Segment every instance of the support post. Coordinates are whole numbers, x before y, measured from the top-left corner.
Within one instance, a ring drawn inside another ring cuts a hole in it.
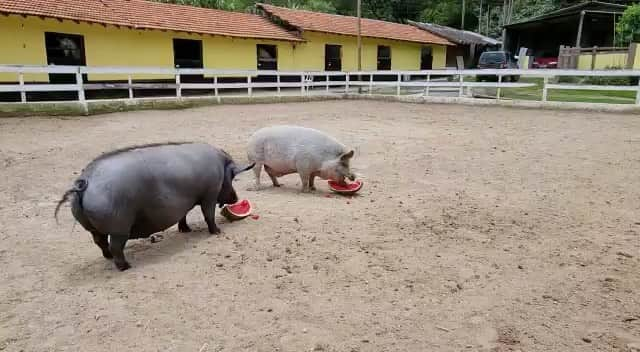
[[[549,77],[547,76],[546,75],[543,79],[543,86],[542,97],[542,101],[545,102],[548,100],[548,88],[547,88]]]
[[[329,90],[329,80],[330,76],[328,75],[326,75],[326,92],[330,91]]]
[[[276,74],[277,84],[277,95],[280,96],[281,96],[281,88],[280,86],[281,82],[281,78],[279,73]]]
[[[593,71],[595,68],[597,53],[597,46],[593,46],[592,48],[591,57],[591,70]]]
[[[130,73],[128,76],[128,87],[129,99],[133,99],[134,97],[133,89],[132,84],[132,76]]]
[[[300,80],[301,84],[301,95],[304,95],[305,93],[305,75],[303,74],[301,74],[301,82]]]
[[[461,30],[463,30],[464,32],[465,26],[465,19],[466,5],[466,1],[464,0],[462,0],[462,6],[461,23]]]
[[[639,105],[640,107],[640,77],[638,77],[639,79],[637,90],[636,97],[636,105]]]
[[[252,95],[252,79],[251,75],[248,75],[247,78],[248,92],[248,96],[251,97]]]
[[[459,76],[459,97],[462,97],[464,94],[464,89],[463,82],[464,84],[463,77],[464,77],[461,73]]]
[[[401,74],[397,74],[397,78],[396,95],[399,96],[400,96],[401,88]]]
[[[581,40],[583,28],[584,19],[585,15],[585,11],[581,11],[579,21],[578,30],[576,40],[575,47],[580,48],[581,46]]]
[[[373,83],[373,73],[370,74],[369,85],[369,90],[368,94],[371,95],[372,95]]]
[[[20,91],[21,101],[22,103],[26,103],[26,96],[24,80],[24,74],[21,72],[19,72],[19,77]]]
[[[501,96],[501,89],[502,79],[502,75],[498,75],[498,82],[496,98],[498,100],[500,100]]]

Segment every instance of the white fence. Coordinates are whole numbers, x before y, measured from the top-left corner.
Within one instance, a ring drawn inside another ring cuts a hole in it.
[[[29,103],[27,92],[53,92],[72,91],[77,92],[77,101],[86,102],[86,91],[115,90],[128,91],[128,99],[136,99],[135,90],[171,90],[173,97],[181,98],[189,90],[206,90],[205,96],[221,97],[223,90],[242,90],[244,96],[253,96],[258,89],[262,95],[280,96],[286,90],[288,95],[309,95],[320,90],[328,94],[358,94],[415,95],[429,96],[443,91],[452,96],[462,97],[472,95],[472,91],[478,89],[495,89],[495,99],[501,99],[503,89],[535,87],[540,84],[531,81],[509,82],[510,78],[541,78],[541,101],[547,101],[549,90],[635,91],[635,104],[640,106],[640,83],[635,85],[593,85],[550,83],[554,77],[640,77],[640,70],[613,70],[595,71],[573,70],[459,70],[337,72],[225,70],[133,67],[41,66],[0,65],[0,75],[15,75],[14,83],[0,84],[0,92],[19,92],[21,103]],[[25,82],[25,75],[33,74],[75,74],[75,84],[58,84]],[[128,80],[106,83],[102,80],[84,81],[85,73],[96,77],[113,75],[126,76]],[[170,81],[139,82],[133,78],[137,75],[173,77]],[[183,78],[198,75],[206,78],[197,83],[183,83]],[[224,81],[229,77],[242,78],[242,83]],[[271,77],[274,82],[256,82],[260,78]],[[483,82],[482,77],[496,79],[490,82]]]

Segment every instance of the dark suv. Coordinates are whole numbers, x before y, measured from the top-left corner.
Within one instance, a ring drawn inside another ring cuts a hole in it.
[[[515,59],[510,53],[503,51],[488,51],[482,53],[479,59],[477,69],[519,69]],[[493,75],[487,76],[486,75],[480,76],[479,74],[478,78],[480,81],[487,80],[497,80],[497,76]],[[518,81],[519,77],[518,75],[512,75],[510,76],[503,76],[503,81],[508,81],[509,79],[513,82]]]

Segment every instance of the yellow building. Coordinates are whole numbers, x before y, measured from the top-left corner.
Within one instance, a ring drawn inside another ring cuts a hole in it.
[[[303,70],[356,70],[356,37],[344,31],[316,30],[286,22],[289,15],[299,15],[300,11],[285,13],[286,9],[260,5],[268,16],[231,12],[138,0],[0,0],[0,53],[0,64],[39,65],[134,66],[256,70],[260,69],[292,71]],[[447,41],[409,26],[379,21],[363,20],[363,69],[390,68],[396,70],[416,70],[428,66],[426,60],[432,60],[431,68],[443,68]],[[25,81],[65,80],[64,75],[34,75],[25,75]],[[311,13],[304,14],[340,18],[343,25],[349,22],[355,27],[355,18]],[[89,80],[119,80],[125,77],[114,75],[89,76]],[[17,81],[13,74],[0,74],[0,81]],[[135,79],[163,78],[156,75],[136,75]]]

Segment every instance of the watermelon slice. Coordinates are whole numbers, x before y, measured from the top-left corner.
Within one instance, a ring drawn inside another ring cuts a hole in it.
[[[357,192],[361,189],[363,185],[363,181],[357,179],[354,183],[341,184],[336,181],[330,180],[329,179],[328,184],[330,189],[335,192],[340,194],[349,195],[355,194]]]
[[[247,217],[251,214],[252,206],[249,200],[241,200],[234,204],[228,204],[223,206],[221,213],[224,217],[231,221],[241,220]]]

